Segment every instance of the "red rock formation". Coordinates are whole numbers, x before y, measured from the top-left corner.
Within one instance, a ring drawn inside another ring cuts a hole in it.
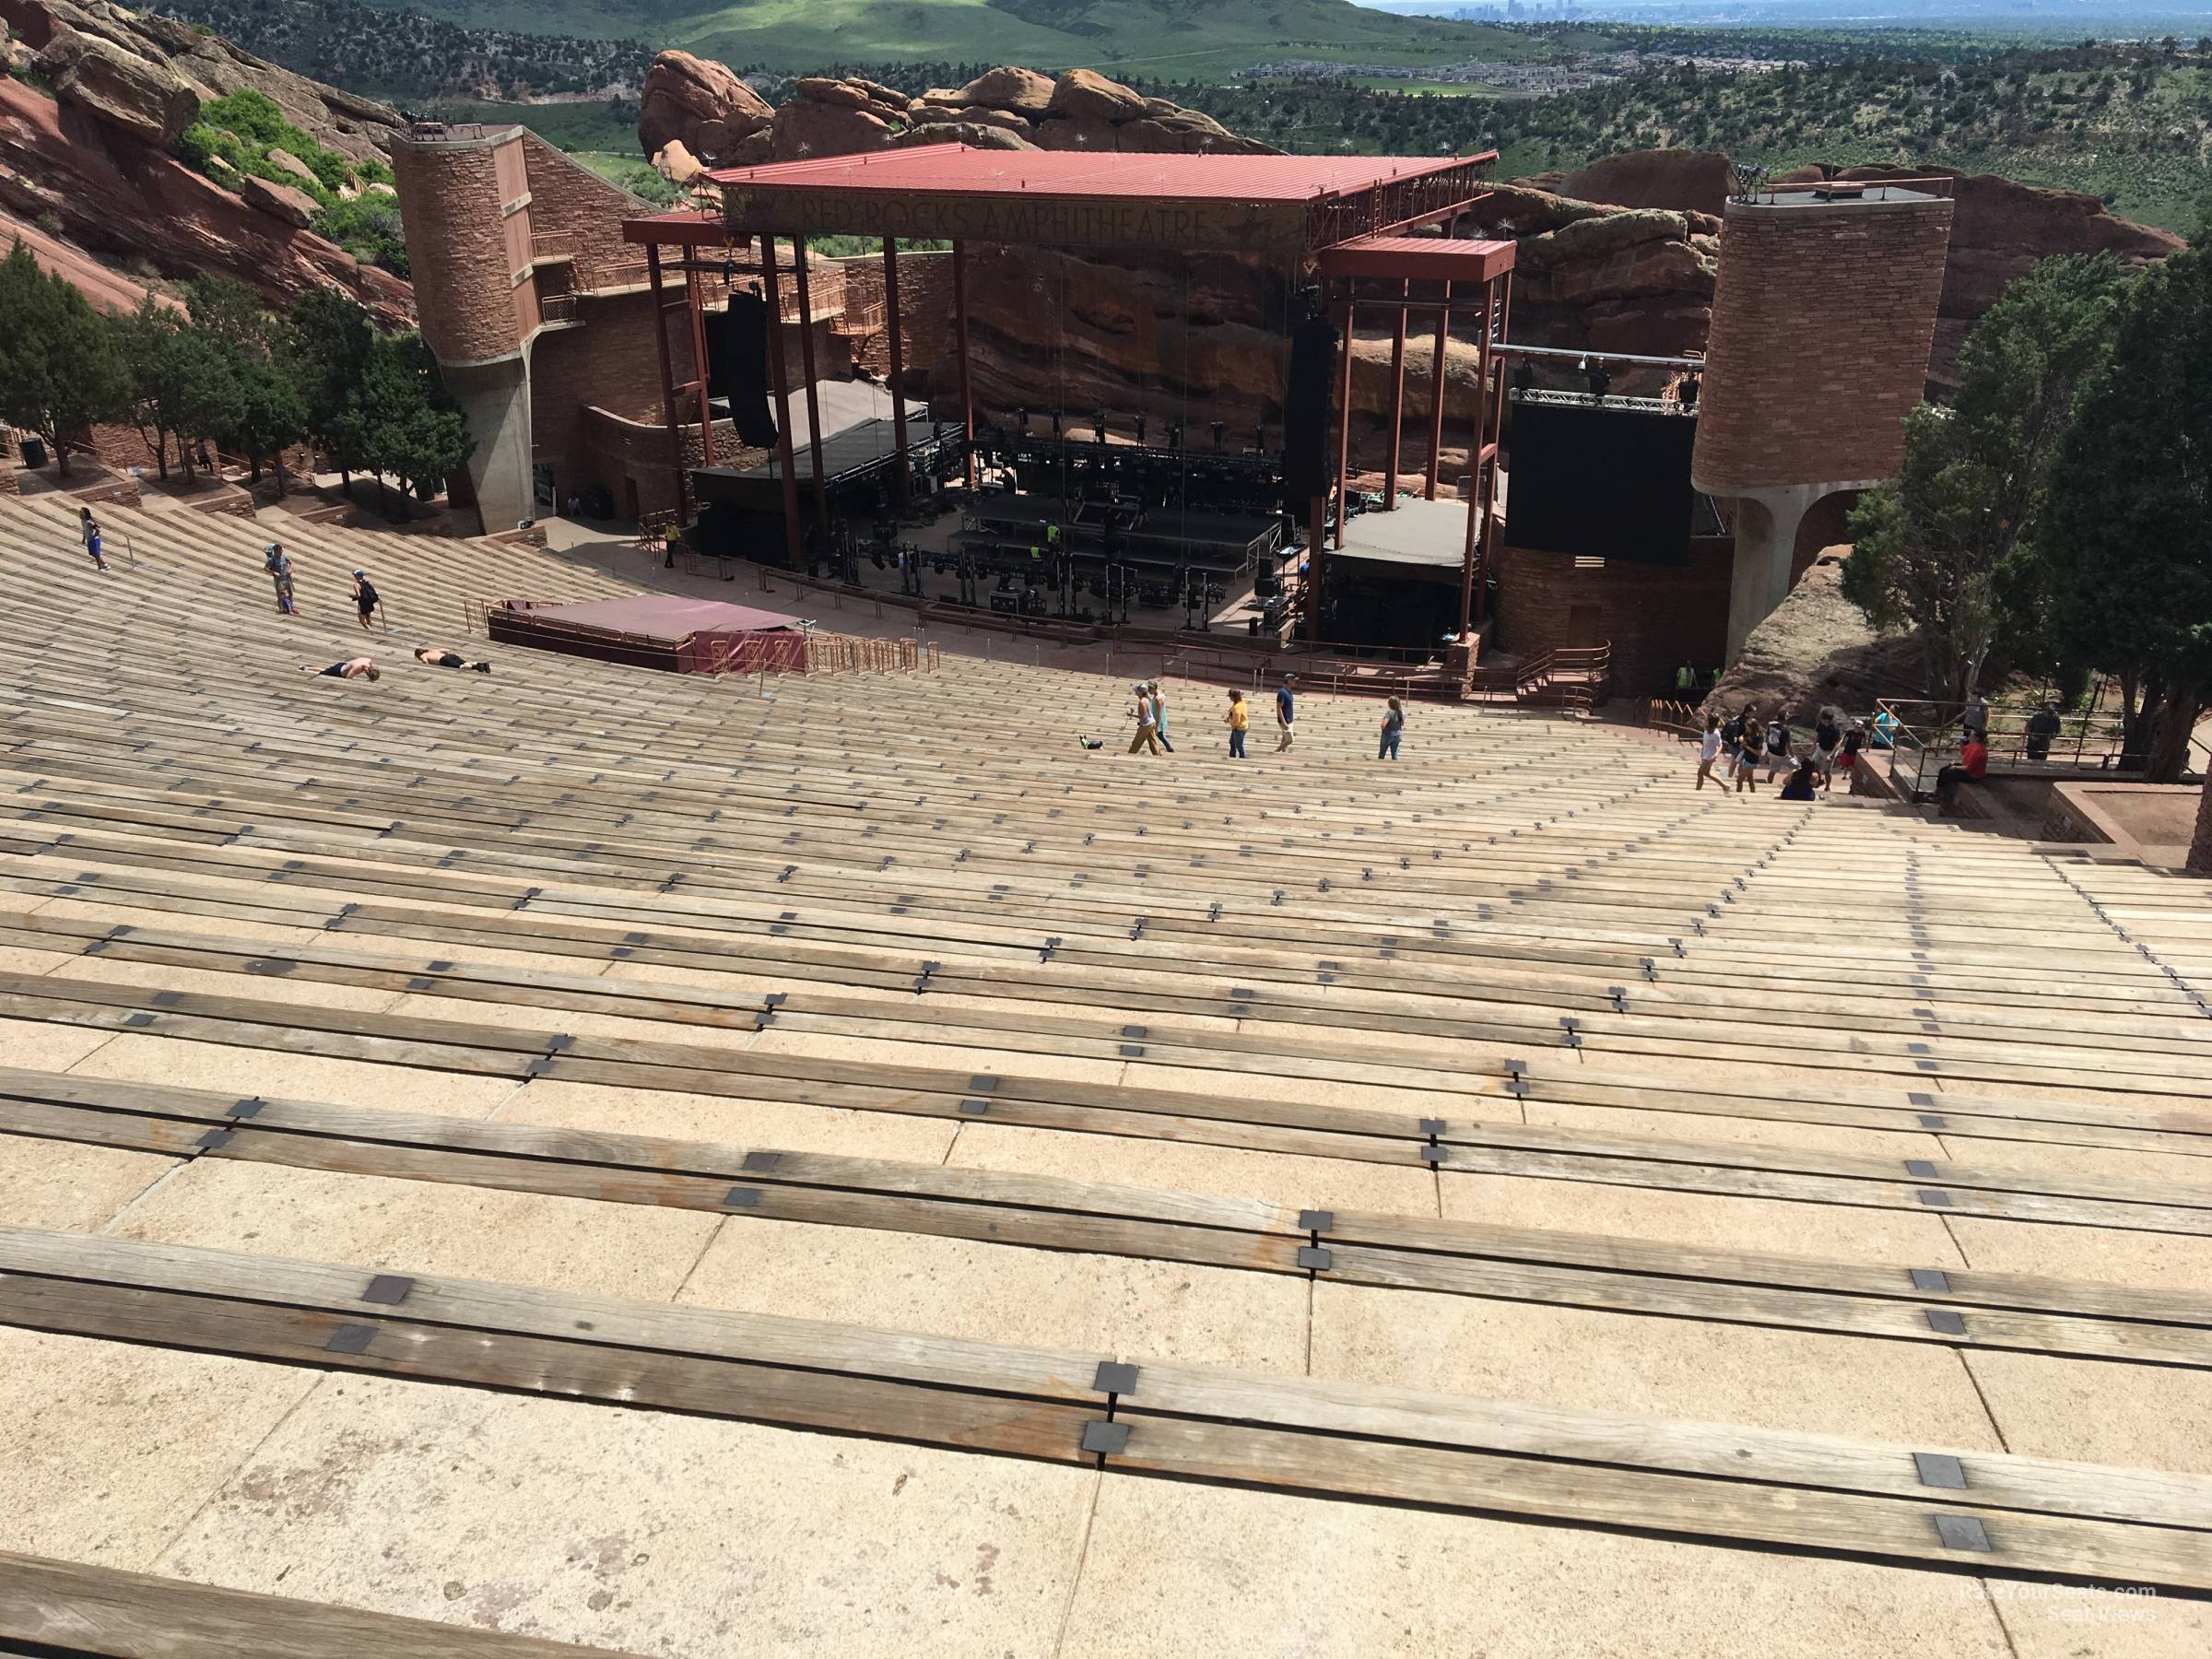
[[[334,286],[354,295],[392,324],[412,324],[414,307],[409,285],[385,272],[360,265],[336,245],[247,204],[163,151],[147,147],[77,106],[57,103],[18,82],[0,79],[0,208],[27,219],[50,212],[62,220],[67,239],[87,250],[118,258],[142,256],[173,277],[208,270],[237,278],[281,307],[315,286]]]
[[[242,52],[219,37],[206,34],[174,19],[129,10],[97,0],[0,0],[0,18],[29,46],[43,53],[75,37],[97,41],[135,61],[124,72],[138,80],[150,105],[156,87],[171,88],[203,103],[249,87],[273,99],[291,123],[311,134],[325,147],[358,160],[378,153],[405,124],[396,110],[324,85]],[[84,98],[88,107],[101,109],[98,93]],[[66,100],[76,93],[54,79]],[[166,142],[142,130],[148,143]]]
[[[1674,149],[1625,152],[1607,157],[1566,175],[1559,187],[1563,194],[1589,202],[1622,206],[1688,210],[1718,217],[1735,182],[1729,158],[1723,153]]]
[[[643,88],[639,135],[641,150],[652,159],[672,142],[681,142],[692,156],[713,161],[769,125],[774,112],[771,106],[724,65],[679,51],[660,53],[648,73]]]

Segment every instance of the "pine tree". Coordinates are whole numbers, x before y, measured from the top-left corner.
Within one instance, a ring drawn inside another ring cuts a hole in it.
[[[41,435],[56,457],[61,477],[69,477],[68,456],[89,426],[128,415],[132,397],[131,378],[114,322],[90,306],[72,285],[43,271],[18,239],[7,257],[0,262],[0,419]]]

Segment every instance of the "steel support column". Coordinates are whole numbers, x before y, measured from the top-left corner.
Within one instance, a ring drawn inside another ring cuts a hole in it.
[[[1451,321],[1452,283],[1448,279],[1443,286],[1442,304],[1438,315],[1432,362],[1432,403],[1430,444],[1424,491],[1424,500],[1434,500],[1439,488],[1446,390],[1447,348]]]
[[[882,240],[886,300],[886,324],[888,352],[888,384],[894,406],[895,468],[898,504],[902,510],[908,503],[910,493],[907,429],[898,284],[896,239],[888,235]]]
[[[801,332],[801,348],[814,496],[818,535],[828,536],[829,521],[821,429],[817,385],[817,367],[813,338],[813,322],[806,244],[804,236],[794,236],[794,272]],[[780,318],[771,316],[771,327],[780,327]]]
[[[952,249],[952,264],[959,394],[964,448],[964,478],[971,490],[977,485],[977,473],[974,447],[975,439],[969,335],[969,321],[966,287],[966,257],[964,241],[955,241]]]
[[[1346,279],[1344,288],[1337,406],[1339,424],[1335,487],[1337,509],[1335,547],[1343,547],[1347,509],[1349,438],[1350,434],[1353,338],[1357,310],[1353,295],[1353,281]]]
[[[1385,511],[1394,511],[1402,449],[1407,320],[1406,303],[1410,300],[1410,279],[1401,281],[1401,301],[1394,320],[1392,367],[1392,390],[1389,407],[1383,505]]]
[[[764,235],[761,239],[770,365],[776,408],[787,566],[792,571],[803,569],[803,550],[800,532],[794,453],[791,434],[788,366],[781,317],[780,290],[774,237]]]
[[[666,329],[667,311],[671,308],[665,297],[659,244],[648,242],[646,249],[657,353],[663,394],[664,411],[675,476],[676,511],[679,523],[688,522],[690,516],[689,474],[683,447],[672,358]]]

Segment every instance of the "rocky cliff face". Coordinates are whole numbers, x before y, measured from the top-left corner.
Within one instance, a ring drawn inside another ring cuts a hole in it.
[[[697,164],[728,167],[955,141],[982,147],[1230,154],[1274,153],[1269,147],[1231,134],[1206,115],[1142,93],[1087,69],[1068,70],[1056,78],[1020,67],[995,67],[961,88],[931,89],[916,99],[864,77],[806,77],[782,107],[771,107],[724,65],[673,50],[660,54],[647,76],[639,134],[641,148],[671,179],[688,182]]]
[[[102,0],[0,0],[0,17],[37,55],[32,61],[64,100],[85,107],[116,128],[156,147],[171,143],[202,103],[250,87],[268,96],[283,109],[288,119],[331,149],[359,160],[375,153],[406,126],[403,117],[390,107],[335,89],[241,51],[226,41],[170,18],[141,14]]]
[[[304,227],[314,204],[299,192],[256,180],[251,201],[186,168],[167,147],[206,98],[256,86],[329,147],[365,157],[401,124],[395,112],[333,90],[242,54],[214,37],[94,0],[0,0],[0,10],[57,95],[51,100],[19,81],[0,78],[0,209],[30,221],[51,214],[76,247],[115,258],[142,257],[172,277],[210,270],[246,282],[273,304],[285,305],[314,287],[337,287],[359,299],[390,323],[412,322],[413,301],[409,285],[355,259]]]

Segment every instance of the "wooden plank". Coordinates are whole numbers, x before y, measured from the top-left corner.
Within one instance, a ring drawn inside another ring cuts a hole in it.
[[[464,1625],[435,1622],[15,1553],[0,1551],[0,1640],[112,1659],[629,1659],[611,1650],[582,1647]]]
[[[1449,1403],[1335,1383],[1314,1398],[1300,1382],[1170,1371],[1154,1401],[1142,1365],[1120,1411],[1131,1439],[1107,1466],[1866,1554],[1928,1567],[1955,1559],[1930,1545],[1936,1512],[1976,1520],[1993,1544],[1972,1564],[2002,1571],[2056,1572],[2191,1588],[2212,1588],[2212,1550],[2171,1518],[2212,1514],[2212,1480],[2176,1477],[2115,1477],[2112,1471],[1974,1453],[1967,1502],[1930,1500],[1900,1487],[1909,1449],[1856,1446],[1832,1460],[1818,1439],[1685,1423],[1640,1438],[1630,1419]],[[881,1349],[861,1364],[911,1363],[917,1339],[841,1330],[826,1348],[846,1363],[790,1370],[756,1356],[705,1358],[666,1341],[675,1310],[636,1308],[616,1325],[657,1327],[654,1341],[631,1347],[596,1320],[599,1300],[520,1293],[565,1323],[560,1336],[487,1333],[505,1326],[450,1323],[457,1281],[414,1280],[399,1305],[367,1306],[350,1290],[338,1310],[291,1301],[330,1268],[1,1230],[0,1321],[45,1330],[726,1416],[1078,1463],[1083,1424],[1099,1419],[1102,1401],[1069,1402],[1062,1380],[1082,1365],[977,1344],[942,1345],[936,1359],[991,1357],[972,1373],[922,1387],[853,1365],[871,1342]],[[721,1335],[802,1323],[692,1312],[686,1324]],[[1055,1377],[1057,1397],[1011,1397],[991,1384],[1041,1371]],[[1719,1477],[1751,1464],[1793,1478]],[[1222,1415],[1199,1420],[1155,1415],[1203,1406]],[[476,1287],[491,1305],[507,1306],[509,1287]],[[250,1299],[223,1282],[241,1276],[259,1279]],[[189,1285],[153,1288],[133,1280],[174,1276]],[[2134,1524],[2140,1510],[2158,1512],[2160,1524]]]

